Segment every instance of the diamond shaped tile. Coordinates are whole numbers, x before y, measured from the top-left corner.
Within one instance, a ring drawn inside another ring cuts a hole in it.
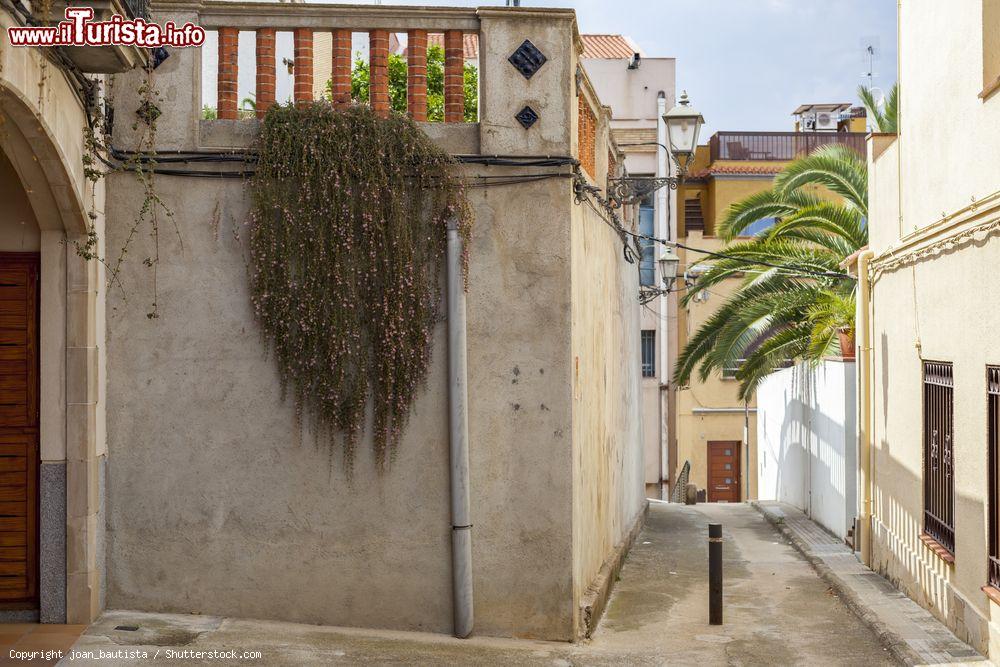
[[[527,38],[514,52],[507,60],[527,79],[530,79],[544,64],[547,60],[546,56],[533,45]]]
[[[539,118],[538,114],[529,106],[526,106],[514,116],[515,118],[527,131]]]

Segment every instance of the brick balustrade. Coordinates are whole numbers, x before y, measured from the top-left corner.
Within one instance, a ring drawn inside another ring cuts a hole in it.
[[[465,63],[464,34],[475,31],[460,29],[445,29],[437,32],[444,35],[444,121],[450,123],[464,122],[465,105],[464,74]],[[219,26],[218,91],[218,119],[239,119],[238,96],[238,46],[240,30],[251,30],[249,26],[242,24],[238,26]],[[427,52],[431,30],[422,28],[407,30],[407,81],[406,86],[407,112],[417,121],[427,121]],[[261,118],[276,101],[277,63],[276,50],[276,34],[279,29],[288,30],[287,24],[277,27],[259,27],[253,30],[256,36],[256,115]],[[390,34],[396,31],[380,28],[366,30],[369,38],[369,104],[378,115],[385,117],[390,113],[389,66]],[[339,107],[351,104],[352,34],[360,31],[355,28],[329,28],[332,38],[330,98],[334,105]],[[314,33],[322,28],[290,28],[294,36],[293,99],[297,105],[313,100],[314,59]]]
[[[415,121],[426,121],[427,117],[427,32],[423,30],[410,30],[408,34],[407,64],[408,68],[407,93],[407,110]]]
[[[220,28],[218,32],[218,73],[217,96],[217,115],[219,119],[236,119],[238,115],[237,101],[238,93],[238,30],[234,28]]]
[[[463,32],[458,30],[447,30],[444,35],[445,66],[444,71],[444,122],[462,122],[464,118],[464,61]]]
[[[580,164],[584,171],[593,178],[596,174],[596,141],[597,119],[585,97],[581,93],[578,97],[578,147]]]
[[[370,75],[369,98],[371,107],[376,114],[382,117],[387,117],[390,109],[388,63],[389,41],[388,30],[371,30],[369,34],[369,50],[370,54],[369,69]]]
[[[294,81],[293,98],[296,104],[304,103],[312,100],[313,82],[313,30],[308,28],[299,28],[294,31]]]
[[[275,29],[264,28],[256,31],[256,115],[261,118],[274,103],[276,98],[276,70],[275,47]]]
[[[352,40],[351,31],[347,29],[334,29],[332,33],[332,64],[331,91],[332,101],[335,106],[345,106],[351,102],[351,52]]]

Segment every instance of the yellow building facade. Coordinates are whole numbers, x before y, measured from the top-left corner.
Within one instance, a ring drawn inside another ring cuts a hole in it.
[[[717,224],[730,206],[754,194],[771,188],[775,177],[793,159],[830,143],[844,143],[864,152],[865,112],[849,104],[805,105],[797,109],[795,132],[719,132],[712,136],[708,145],[700,146],[678,195],[678,242],[687,247],[716,253],[727,244],[716,235]],[[757,498],[756,401],[742,402],[738,397],[739,384],[733,368],[700,381],[695,371],[688,385],[678,386],[672,381],[669,388],[671,450],[669,459],[674,462],[671,487],[695,484],[700,500],[737,502]],[[680,303],[708,254],[678,247],[685,286],[672,295],[676,308],[674,344],[670,352],[673,365],[688,340],[740,285],[742,278],[734,278],[691,296],[686,306]],[[834,116],[830,131],[807,131],[803,119],[815,109]],[[761,229],[747,229],[748,236]]]

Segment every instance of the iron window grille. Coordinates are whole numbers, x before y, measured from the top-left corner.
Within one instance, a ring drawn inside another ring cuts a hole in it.
[[[953,555],[955,546],[954,525],[953,394],[953,367],[951,363],[925,361],[923,367],[923,450],[924,502],[924,533]]]
[[[988,438],[989,492],[988,501],[989,525],[988,584],[1000,590],[1000,366],[987,366]]]
[[[655,377],[656,373],[655,368],[655,330],[641,330],[641,349],[642,377]]]

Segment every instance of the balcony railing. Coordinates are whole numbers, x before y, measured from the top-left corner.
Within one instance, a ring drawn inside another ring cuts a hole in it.
[[[444,53],[444,122],[462,123],[464,110],[464,34],[479,34],[480,22],[476,9],[375,7],[337,5],[231,2],[208,0],[200,6],[200,25],[206,29],[218,31],[217,119],[235,120],[239,118],[237,82],[239,62],[238,50],[241,32],[254,31],[256,46],[256,114],[261,117],[276,100],[276,32],[291,31],[294,37],[293,98],[296,103],[313,99],[314,53],[314,33],[332,32],[332,71],[330,81],[331,102],[339,106],[351,103],[352,33],[367,33],[369,42],[370,104],[379,115],[388,115],[390,107],[388,63],[391,33],[406,33],[408,42],[407,95],[408,112],[418,121],[426,121],[427,75],[427,46],[429,33],[443,33]]]
[[[865,133],[835,132],[824,133],[820,132],[718,132],[710,138],[711,160],[770,161],[788,161],[808,154],[820,147],[833,144],[847,145],[864,156],[866,152]]]

